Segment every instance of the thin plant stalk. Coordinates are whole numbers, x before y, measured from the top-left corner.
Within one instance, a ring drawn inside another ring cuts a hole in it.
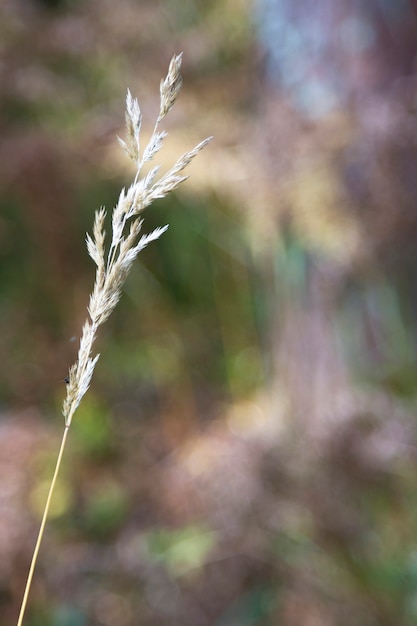
[[[182,54],[172,57],[166,78],[160,82],[160,109],[150,140],[142,151],[140,143],[140,135],[142,116],[138,102],[128,90],[126,100],[126,139],[118,139],[127,156],[135,163],[136,172],[130,188],[122,190],[111,217],[111,241],[106,246],[106,233],[105,229],[106,211],[102,208],[96,211],[92,235],[87,234],[86,241],[88,253],[96,265],[95,281],[87,309],[88,315],[82,330],[77,359],[65,380],[67,393],[63,405],[65,427],[54,473],[49,490],[27,580],[17,625],[22,626],[25,611],[52,498],[73,416],[89,386],[99,354],[93,356],[92,352],[98,329],[109,317],[120,299],[123,286],[131,267],[139,252],[149,243],[159,238],[166,231],[167,226],[157,228],[149,234],[140,236],[143,220],[137,216],[157,198],[162,198],[175,189],[188,177],[182,173],[199,152],[212,138],[207,138],[188,152],[184,153],[166,173],[158,177],[160,166],[154,166],[146,174],[142,174],[143,167],[155,158],[160,150],[167,133],[159,130],[159,125],[174,105],[182,84],[180,72]]]
[[[65,426],[58,456],[52,480],[50,486],[45,506],[39,531],[32,558],[31,564],[28,576],[18,619],[17,626],[21,626],[23,621],[34,572],[41,544],[52,498],[55,486],[59,472],[67,438],[69,431],[69,426]]]

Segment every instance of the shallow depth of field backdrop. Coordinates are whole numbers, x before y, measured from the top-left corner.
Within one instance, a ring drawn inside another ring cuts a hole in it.
[[[216,139],[193,163],[190,179],[175,194],[146,210],[145,231],[169,222],[169,231],[141,254],[126,284],[121,303],[100,334],[97,348],[101,355],[90,390],[74,421],[25,619],[27,626],[409,626],[417,622],[417,15],[412,0],[252,0],[2,0],[0,14],[0,623],[14,625],[63,426],[61,408],[67,372],[74,359],[95,270],[83,244],[96,208],[104,204],[110,211],[133,174],[115,138],[123,132],[126,87],[139,97],[148,134],[158,111],[159,83],[174,52],[184,51],[182,94],[167,120],[166,165],[210,133]]]

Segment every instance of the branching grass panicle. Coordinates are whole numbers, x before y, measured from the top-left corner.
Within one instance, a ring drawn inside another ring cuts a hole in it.
[[[147,174],[142,174],[144,165],[153,160],[161,149],[167,133],[159,128],[161,122],[173,107],[183,84],[180,72],[182,53],[172,58],[166,78],[160,82],[160,110],[150,140],[141,151],[140,138],[142,116],[138,102],[128,90],[126,100],[126,136],[124,140],[119,138],[119,142],[128,157],[135,163],[136,173],[132,184],[126,189],[122,189],[111,219],[111,238],[107,244],[105,228],[106,211],[103,207],[96,211],[92,235],[87,234],[86,241],[88,252],[96,266],[96,276],[88,307],[88,316],[83,327],[77,359],[69,371],[66,387],[67,391],[63,406],[65,426],[54,474],[51,483],[27,580],[17,625],[22,625],[34,571],[54,489],[71,423],[76,410],[89,387],[99,354],[93,355],[93,348],[98,329],[109,317],[120,299],[122,289],[131,267],[140,251],[149,243],[159,238],[166,231],[167,226],[160,227],[145,235],[141,234],[143,221],[139,214],[157,198],[162,198],[175,189],[188,177],[183,172],[194,158],[211,139],[207,138],[189,151],[183,154],[165,174],[159,176],[160,166],[156,164]]]

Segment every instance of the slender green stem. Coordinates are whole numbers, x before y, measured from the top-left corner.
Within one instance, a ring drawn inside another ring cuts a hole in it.
[[[17,626],[21,626],[22,624],[35,568],[40,547],[49,511],[51,501],[54,489],[59,472],[67,437],[69,430],[69,426],[65,426],[63,435],[54,473],[50,486],[40,527],[36,543],[33,554],[24,594],[20,610]]]

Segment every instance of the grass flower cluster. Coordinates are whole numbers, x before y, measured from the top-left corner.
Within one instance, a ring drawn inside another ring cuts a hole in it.
[[[76,410],[89,387],[99,354],[93,355],[93,348],[98,329],[109,317],[120,299],[122,289],[131,267],[140,251],[149,243],[159,238],[166,231],[167,226],[157,228],[148,234],[141,235],[143,220],[140,216],[141,212],[157,198],[162,198],[175,189],[188,177],[183,172],[194,158],[212,138],[207,138],[189,151],[183,154],[165,174],[159,176],[160,166],[156,165],[143,175],[143,166],[153,160],[161,149],[168,133],[160,130],[160,124],[174,105],[183,83],[180,72],[182,54],[172,57],[166,78],[160,82],[160,110],[150,140],[141,151],[140,136],[142,117],[138,101],[128,90],[126,101],[126,136],[124,140],[119,138],[119,142],[128,157],[136,164],[136,174],[130,187],[122,190],[112,214],[111,225],[111,239],[107,245],[105,228],[106,210],[102,208],[96,211],[92,235],[87,234],[86,240],[88,252],[96,266],[96,276],[88,307],[88,317],[84,325],[76,361],[69,371],[66,397],[63,404],[65,426],[60,449],[33,555],[17,625],[22,625],[32,579],[55,485],[72,419]]]

